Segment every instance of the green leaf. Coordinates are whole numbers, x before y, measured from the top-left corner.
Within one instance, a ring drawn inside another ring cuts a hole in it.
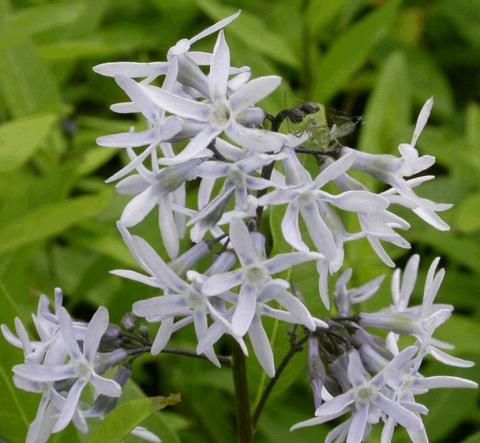
[[[265,23],[258,17],[243,10],[240,17],[231,24],[228,28],[229,31],[245,43],[252,49],[276,61],[297,69],[300,65],[297,55],[290,49],[288,42],[282,36],[271,31]],[[197,0],[198,6],[210,17],[214,20],[220,20],[236,12],[237,9],[223,6],[211,0]]]
[[[98,426],[88,439],[88,443],[101,443],[105,442],[114,443],[120,443],[135,427],[139,425],[150,416],[157,411],[181,401],[180,394],[173,394],[168,397],[153,397],[130,401],[122,404],[115,408]]]
[[[20,166],[32,156],[39,145],[43,141],[50,131],[57,118],[55,115],[48,114],[48,115],[37,116],[13,120],[0,126],[0,172],[12,171]]]
[[[60,114],[61,108],[61,101],[59,89],[55,79],[49,69],[39,56],[36,48],[31,41],[27,40],[6,49],[0,50],[0,93],[10,114],[17,117],[43,112],[52,112]]]
[[[316,37],[320,36],[325,27],[331,23],[340,12],[345,3],[345,0],[311,0],[309,3],[305,13],[305,17],[306,23],[310,30],[312,36]]]
[[[435,96],[435,105],[432,112],[445,118],[449,118],[452,114],[454,109],[453,94],[451,87],[445,74],[427,51],[412,47],[405,51],[406,59],[408,63],[409,79],[411,83],[411,90],[413,98],[418,106],[422,106],[425,101],[431,96]]]
[[[25,441],[25,435],[38,400],[38,396],[21,391],[14,386],[11,371],[13,365],[19,363],[23,360],[22,352],[5,341],[2,336],[0,340],[0,387],[1,396],[0,394],[0,441],[3,437],[7,441],[13,443],[20,443]],[[16,302],[7,290],[4,285],[0,283],[0,301],[2,308],[0,314],[0,323],[4,323],[13,329],[14,317],[25,319],[29,317]]]
[[[476,153],[477,157],[480,158],[480,154],[478,148],[478,142],[480,139],[480,106],[476,103],[470,103],[466,110],[466,136],[468,144],[472,147],[475,147],[477,152]]]
[[[0,389],[2,394],[0,402],[0,436],[13,443],[19,443],[25,441],[25,437],[27,429],[30,423],[30,419],[25,407],[24,403],[31,403],[36,401],[36,397],[30,393],[25,393],[20,391],[13,385],[11,372],[0,365]]]
[[[429,414],[423,418],[430,441],[434,442],[445,441],[456,441],[456,438],[449,439],[445,439],[453,430],[463,422],[469,419],[469,417],[475,410],[478,395],[475,389],[435,389],[422,396],[421,402],[425,404],[430,410]],[[449,368],[447,374],[451,376],[474,378],[475,374],[475,368],[469,373],[465,369]],[[425,376],[433,376],[441,373],[443,366],[436,363],[429,366],[424,373]]]
[[[78,165],[78,175],[86,175],[91,173],[106,163],[114,156],[118,154],[118,151],[111,149],[103,149],[97,147],[90,149],[83,154],[82,162]]]
[[[67,2],[69,3],[51,4],[47,4],[26,8],[16,13],[11,15],[3,27],[0,36],[0,49],[19,43],[27,37],[36,33],[42,31],[71,23],[76,20],[85,9],[85,5],[81,2]]]
[[[313,93],[313,98],[322,103],[326,103],[336,94],[348,85],[351,78],[367,60],[371,51],[385,36],[394,19],[401,0],[391,0],[371,13],[352,27],[337,39],[321,59],[317,68],[317,75],[315,79],[315,87]]]
[[[468,196],[457,208],[455,223],[459,231],[467,233],[471,233],[480,230],[480,218],[478,215],[480,211],[480,193]]]
[[[480,431],[476,433],[467,438],[468,439],[462,440],[462,443],[480,443]]]
[[[410,94],[409,81],[405,59],[402,53],[396,52],[387,59],[382,67],[366,108],[365,123],[362,127],[361,135],[359,143],[360,149],[374,153],[379,153],[392,151],[402,139],[409,127],[410,119]]]
[[[185,419],[181,416],[173,412],[167,410],[159,414],[152,414],[143,424],[147,429],[160,437],[163,443],[182,443],[178,435],[178,426],[188,426],[188,420],[185,424]],[[147,398],[143,391],[135,382],[130,379],[122,389],[122,396],[120,400],[120,404],[132,401],[132,400],[145,399]],[[139,441],[134,436],[131,440]]]
[[[69,227],[76,224],[81,221],[92,217],[99,213],[107,204],[110,200],[111,196],[110,190],[93,196],[85,196],[73,198],[57,203],[44,205],[30,212],[18,220],[2,226],[0,229],[0,253],[6,252],[35,241],[41,240],[60,233]]]

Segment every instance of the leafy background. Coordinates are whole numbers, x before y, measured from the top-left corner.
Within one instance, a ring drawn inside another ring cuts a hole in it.
[[[364,115],[364,122],[349,142],[371,152],[395,152],[399,141],[409,141],[415,117],[424,101],[433,94],[436,98],[431,123],[420,139],[419,150],[437,156],[436,182],[423,185],[421,194],[456,205],[443,215],[453,228],[447,233],[440,233],[407,214],[413,227],[406,236],[423,256],[421,282],[431,259],[438,254],[449,271],[439,301],[455,304],[457,315],[439,331],[439,336],[456,344],[456,355],[480,361],[480,303],[478,281],[480,274],[480,105],[480,0],[383,1],[379,0],[253,0],[216,2],[212,0],[82,0],[76,1],[0,0],[0,322],[11,325],[16,315],[28,322],[40,293],[52,294],[56,285],[65,289],[68,307],[78,317],[87,318],[99,304],[109,307],[112,321],[118,322],[134,301],[153,292],[108,274],[109,269],[134,266],[113,225],[126,201],[102,181],[126,161],[116,150],[95,147],[96,136],[126,130],[135,122],[110,113],[107,106],[124,98],[112,80],[95,76],[90,67],[101,62],[119,60],[144,61],[164,59],[167,48],[241,7],[242,17],[226,31],[235,65],[251,65],[255,75],[278,73],[286,79],[281,89],[264,103],[267,110],[273,113],[307,98],[352,115]],[[145,424],[166,442],[221,443],[235,440],[230,369],[216,370],[209,363],[168,356],[153,359],[147,356],[136,361],[134,382],[129,383],[122,401],[136,399],[141,405],[143,397],[182,392],[182,402],[150,416]],[[275,390],[261,419],[256,441],[264,443],[283,441],[308,443],[322,441],[329,427],[308,428],[288,435],[288,426],[312,414],[313,408],[304,372],[304,354],[298,354]],[[478,392],[445,390],[431,393],[422,398],[432,411],[425,421],[432,442],[480,442],[480,413]],[[19,391],[11,384],[10,369],[22,356],[0,339],[0,438],[7,442],[22,442],[39,398]],[[391,275],[362,241],[348,247],[346,265],[354,266],[356,284],[379,274]],[[319,309],[315,283],[307,266],[293,272],[313,309]],[[251,397],[254,403],[266,381],[254,363],[249,363]],[[478,369],[456,371],[428,362],[423,372],[463,375],[478,380]],[[287,350],[285,330],[270,325],[277,361]],[[58,442],[89,441],[71,428],[51,440]],[[387,281],[370,305],[372,309],[388,302]],[[141,233],[159,243],[154,220],[150,221]],[[399,266],[404,264],[410,252],[391,250]],[[192,347],[188,332],[175,338],[179,346]],[[211,49],[213,40],[198,43],[198,48]],[[143,412],[142,419],[156,410],[151,404]],[[274,247],[282,248],[273,232]],[[400,432],[396,441],[408,441]],[[368,441],[379,441],[376,433]]]

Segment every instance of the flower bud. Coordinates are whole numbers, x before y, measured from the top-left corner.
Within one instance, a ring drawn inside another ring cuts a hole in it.
[[[325,368],[320,357],[317,337],[311,336],[308,340],[308,374],[312,390],[315,408],[318,408],[322,404],[321,393],[326,376]]]

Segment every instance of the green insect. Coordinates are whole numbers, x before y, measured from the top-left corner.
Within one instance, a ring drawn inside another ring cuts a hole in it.
[[[295,126],[291,132],[298,136],[308,135],[309,137],[307,141],[303,143],[305,147],[318,150],[326,150],[337,147],[342,146],[339,140],[355,131],[358,124],[362,121],[362,117],[352,117],[342,113],[324,107],[323,105],[317,104],[318,111],[309,115],[306,115],[302,122]]]

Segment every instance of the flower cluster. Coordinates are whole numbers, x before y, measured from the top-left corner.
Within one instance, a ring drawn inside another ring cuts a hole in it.
[[[315,417],[292,426],[292,430],[324,423],[349,413],[349,418],[333,429],[326,438],[325,442],[361,442],[367,437],[373,424],[383,423],[381,442],[390,442],[397,425],[403,426],[414,443],[429,442],[420,416],[429,412],[424,405],[416,402],[415,397],[435,388],[478,388],[477,383],[466,379],[450,376],[425,377],[419,371],[423,359],[429,354],[444,364],[460,367],[472,367],[472,362],[453,357],[438,349],[452,349],[453,346],[432,337],[434,330],[449,318],[454,308],[450,305],[433,303],[444,276],[444,270],[436,271],[439,259],[434,259],[426,278],[422,305],[408,306],[416,281],[419,262],[419,255],[415,255],[408,262],[400,284],[400,269],[395,270],[392,280],[392,306],[375,313],[360,313],[358,317],[352,316],[352,306],[371,297],[379,287],[382,279],[375,279],[359,288],[347,289],[346,284],[351,275],[350,269],[337,280],[335,297],[341,317],[330,324],[328,341],[324,339],[327,331],[316,335],[309,343],[309,365],[316,409]],[[400,335],[416,337],[414,344],[400,350],[398,342]],[[389,332],[386,341],[370,332],[369,328],[381,328]]]
[[[125,347],[119,332],[112,340],[108,333],[108,311],[101,306],[88,324],[71,321],[58,296],[54,314],[43,296],[34,322],[41,341],[31,342],[22,323],[16,319],[17,337],[5,327],[1,328],[8,341],[24,350],[26,363],[13,367],[17,387],[42,394],[38,415],[30,428],[28,441],[41,442],[73,421],[80,430],[87,430],[85,417],[103,416],[118,396],[127,377],[121,364],[116,381],[104,378],[102,374],[131,355],[149,351],[155,355],[163,352],[175,332],[192,324],[197,338],[196,353],[221,366],[214,344],[227,335],[248,355],[246,337],[266,375],[275,377],[274,355],[261,319],[267,317],[302,326],[308,338],[310,376],[317,406],[316,418],[297,424],[294,428],[326,422],[349,412],[351,417],[333,430],[326,441],[362,442],[373,423],[384,422],[383,442],[389,442],[396,423],[404,426],[414,442],[427,441],[420,417],[427,409],[413,400],[415,395],[437,387],[474,387],[475,383],[452,377],[425,378],[418,372],[422,359],[428,354],[447,364],[467,367],[470,363],[444,353],[450,346],[432,337],[435,328],[451,316],[452,306],[432,303],[444,274],[435,272],[438,260],[430,267],[422,306],[408,307],[418,267],[418,256],[411,258],[400,286],[400,270],[393,275],[393,305],[381,312],[352,315],[352,306],[362,302],[378,290],[382,277],[356,289],[346,289],[352,270],[348,270],[337,280],[335,302],[339,317],[330,319],[311,313],[285,270],[312,261],[318,275],[318,293],[325,307],[330,310],[329,276],[340,270],[344,261],[344,243],[366,237],[377,255],[389,266],[395,266],[382,245],[382,241],[407,249],[410,245],[396,230],[409,228],[408,222],[394,213],[395,204],[408,209],[437,229],[449,229],[436,213],[451,207],[419,197],[413,188],[434,177],[417,175],[434,164],[434,157],[419,155],[415,145],[428,119],[434,101],[430,98],[420,112],[411,142],[399,145],[400,156],[371,154],[318,139],[314,130],[282,134],[279,129],[285,119],[297,123],[322,111],[322,106],[309,102],[271,116],[258,104],[280,86],[279,76],[252,78],[250,66],[233,67],[223,29],[239,16],[237,12],[190,39],[182,39],[169,49],[165,62],[143,63],[119,62],[96,65],[95,72],[113,78],[129,99],[111,106],[114,113],[140,113],[147,121],[147,129],[98,137],[99,146],[124,150],[129,162],[106,181],[116,183],[117,192],[131,197],[117,224],[124,241],[142,271],[119,269],[111,273],[159,289],[160,295],[133,303],[133,317],[126,316],[125,327],[144,319],[159,326],[152,339],[144,325],[139,349]],[[160,254],[146,240],[129,232],[153,211],[158,211],[158,224],[164,252]],[[262,214],[282,210],[278,231],[291,249],[273,255]],[[379,194],[371,191],[350,173],[358,169],[383,183],[388,188]],[[212,34],[218,34],[212,53],[191,50],[195,42]],[[359,222],[359,232],[349,232],[342,220],[342,211],[354,212]],[[415,337],[415,344],[400,351],[398,345],[399,334]],[[88,385],[93,389],[93,402],[87,408],[79,398]],[[372,326],[388,330],[386,342],[366,330]],[[187,197],[187,188],[198,188],[195,201]],[[101,348],[110,344],[114,348],[105,354]],[[136,433],[151,438],[143,428]],[[301,158],[316,160],[307,165]]]

